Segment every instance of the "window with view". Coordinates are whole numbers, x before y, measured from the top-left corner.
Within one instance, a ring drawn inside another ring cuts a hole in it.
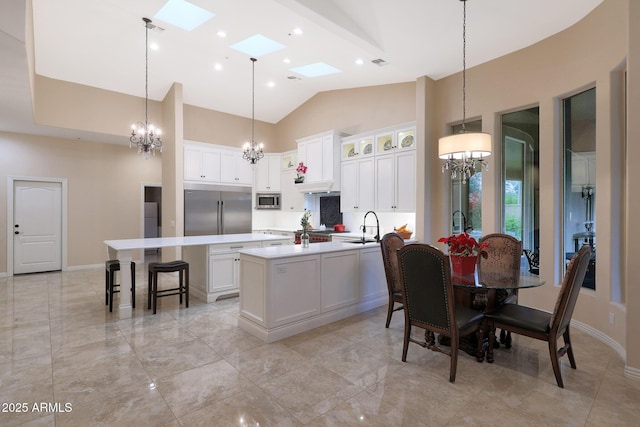
[[[564,188],[564,224],[563,253],[566,263],[581,245],[589,244],[592,248],[592,258],[582,286],[594,290],[596,285],[595,276],[596,259],[595,255],[596,241],[596,223],[595,212],[596,190],[595,182],[596,174],[596,89],[592,88],[562,100],[563,124]]]

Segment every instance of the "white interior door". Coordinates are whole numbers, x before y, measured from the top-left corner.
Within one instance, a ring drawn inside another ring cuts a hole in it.
[[[14,243],[14,274],[62,270],[62,184],[58,182],[14,181],[14,227],[13,231]]]

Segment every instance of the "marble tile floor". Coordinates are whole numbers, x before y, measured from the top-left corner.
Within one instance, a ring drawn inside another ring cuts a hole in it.
[[[571,370],[565,357],[562,362],[566,389],[556,387],[545,343],[514,335],[514,348],[495,350],[495,364],[481,363],[461,352],[455,384],[448,381],[449,357],[410,344],[407,363],[401,363],[403,312],[395,312],[390,329],[385,329],[386,306],[268,345],[237,328],[238,298],[206,304],[192,297],[189,309],[179,306],[177,297],[160,298],[157,316],[146,309],[146,280],[144,268],[138,268],[137,306],[131,319],[121,319],[104,304],[104,269],[26,275],[0,279],[0,426],[301,426],[417,426],[504,425],[533,426],[552,425],[575,426],[636,425],[640,406],[640,383],[623,377],[624,362],[609,347],[575,328],[573,334],[578,370]],[[168,287],[173,279],[162,274],[161,284]]]

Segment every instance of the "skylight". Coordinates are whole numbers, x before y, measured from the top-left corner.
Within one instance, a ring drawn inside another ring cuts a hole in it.
[[[303,66],[292,68],[289,70],[302,75],[309,78],[323,76],[342,72],[342,70],[334,67],[323,62],[315,63]]]
[[[157,19],[183,29],[187,31],[191,31],[215,16],[216,15],[184,0],[168,0],[166,4],[162,7],[154,17]]]
[[[247,54],[253,57],[259,57],[285,48],[286,46],[259,34],[257,34],[233,45],[229,46],[234,49]]]

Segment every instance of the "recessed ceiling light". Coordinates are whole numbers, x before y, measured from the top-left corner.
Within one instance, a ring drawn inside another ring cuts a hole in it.
[[[316,77],[328,75],[342,72],[343,71],[332,66],[322,62],[317,62],[319,63],[309,64],[304,66],[296,67],[289,70],[299,74],[300,74],[306,77]]]
[[[191,31],[215,16],[216,15],[204,9],[190,3],[184,0],[168,0],[166,4],[162,7],[154,17],[155,18],[188,31]]]
[[[259,34],[257,34],[233,45],[229,46],[234,49],[247,54],[253,57],[257,57],[283,49],[285,46],[277,42]]]
[[[297,27],[293,29],[292,32],[297,35],[301,35],[303,34],[303,30],[301,28]]]
[[[356,64],[359,65],[363,65],[364,62],[363,59],[359,58],[358,57],[355,61]]]
[[[271,88],[275,87],[275,82],[271,81],[270,80],[267,84],[267,87]]]
[[[214,65],[214,69],[217,71],[221,71],[223,67],[222,66],[220,63],[215,63]]]
[[[283,62],[288,64],[292,61],[287,57],[285,57],[283,60]]]
[[[151,42],[149,46],[150,48],[151,49],[156,51],[159,50],[159,45],[157,43],[153,42]]]
[[[226,38],[227,35],[225,31],[224,30],[220,30],[216,33],[218,34],[216,35],[222,38]]]

